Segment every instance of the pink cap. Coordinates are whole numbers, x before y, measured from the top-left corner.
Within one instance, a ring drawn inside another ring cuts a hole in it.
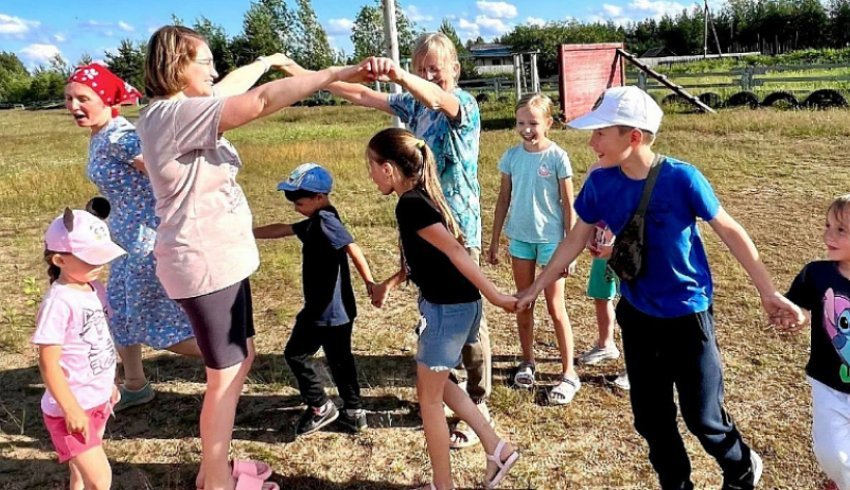
[[[70,253],[81,260],[92,265],[104,265],[125,254],[125,250],[112,241],[106,223],[85,210],[71,210],[67,207],[63,214],[55,219],[48,228],[45,237],[45,249],[55,252]]]

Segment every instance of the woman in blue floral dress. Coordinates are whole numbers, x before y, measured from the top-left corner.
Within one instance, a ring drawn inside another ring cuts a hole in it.
[[[181,307],[167,296],[155,274],[154,243],[158,221],[154,213],[155,199],[141,157],[140,140],[133,125],[117,113],[115,107],[124,102],[132,102],[141,97],[139,92],[98,63],[76,68],[65,88],[66,107],[74,117],[77,125],[91,129],[87,175],[112,206],[107,221],[113,239],[129,253],[111,264],[107,290],[108,299],[113,313],[109,323],[124,367],[124,383],[121,389],[122,400],[115,406],[116,411],[153,400],[154,393],[144,373],[140,346],[144,344],[156,349],[166,349],[179,354],[201,357],[189,321]]]

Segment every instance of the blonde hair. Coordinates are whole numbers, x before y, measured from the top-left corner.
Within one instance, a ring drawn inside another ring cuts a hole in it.
[[[412,63],[415,70],[419,70],[421,62],[429,53],[436,52],[442,61],[445,61],[451,64],[459,64],[456,47],[452,41],[444,34],[440,32],[423,33],[418,37],[413,46],[412,53]],[[455,73],[454,80],[456,84],[459,80],[460,72],[459,66]]]
[[[545,117],[550,118],[552,117],[554,104],[548,96],[540,93],[527,93],[518,100],[515,106],[515,112],[519,111],[522,108],[526,107],[539,110]]]
[[[183,90],[186,86],[183,77],[185,71],[197,54],[199,44],[206,42],[205,38],[197,32],[189,28],[182,26],[169,25],[160,28],[152,35],[148,43],[145,61],[145,92],[148,97],[165,97],[173,95]]]
[[[446,224],[448,231],[463,244],[463,238],[459,227],[450,210],[440,185],[436,169],[436,163],[433,153],[426,143],[407,130],[399,128],[387,128],[374,135],[369,142],[367,147],[374,160],[385,161],[397,168],[406,178],[416,179],[416,185],[424,190],[437,207]]]
[[[827,216],[831,215],[840,221],[847,223],[850,223],[850,193],[836,197],[830,205],[827,211]]]

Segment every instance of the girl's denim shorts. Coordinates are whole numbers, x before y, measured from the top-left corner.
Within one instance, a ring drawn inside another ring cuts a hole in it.
[[[434,371],[450,370],[461,364],[461,353],[464,345],[477,342],[479,326],[482,316],[482,299],[473,302],[454,304],[434,304],[420,297],[419,306],[421,315],[417,330],[419,336],[417,352],[415,357],[416,361],[425,365]]]

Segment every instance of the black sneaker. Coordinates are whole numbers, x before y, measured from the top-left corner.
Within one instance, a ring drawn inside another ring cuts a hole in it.
[[[321,407],[308,407],[299,419],[296,429],[296,436],[307,435],[313,433],[334,422],[339,416],[339,412],[333,402],[329,400]]]
[[[367,422],[366,413],[364,409],[349,409],[341,411],[337,423],[351,432],[360,433],[368,427]]]

